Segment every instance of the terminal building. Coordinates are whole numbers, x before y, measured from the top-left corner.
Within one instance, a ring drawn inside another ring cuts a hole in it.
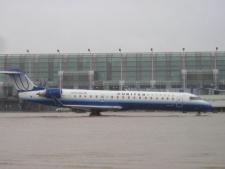
[[[185,52],[184,50],[181,52],[152,52],[147,53],[90,53],[78,53],[70,54],[64,53],[44,54],[31,54],[28,50],[26,54],[0,54],[0,70],[7,70],[12,68],[16,68],[26,72],[31,79],[38,85],[43,85],[47,87],[59,87],[59,76],[63,77],[62,84],[63,88],[71,88],[105,90],[138,90],[161,91],[171,91],[188,92],[200,95],[223,95],[223,90],[225,90],[225,52],[216,50],[209,52]],[[13,86],[5,75],[0,75],[0,97],[2,105],[7,105],[5,109],[13,109],[17,104],[18,100],[16,96],[17,94]],[[11,103],[8,105],[5,103]]]

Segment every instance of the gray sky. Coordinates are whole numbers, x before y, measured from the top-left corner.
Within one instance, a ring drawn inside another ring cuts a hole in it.
[[[26,49],[30,49],[31,53],[55,53],[57,48],[66,53],[71,53],[87,52],[88,47],[94,52],[117,52],[120,47],[125,52],[148,52],[152,47],[156,51],[164,52],[167,51],[181,51],[181,47],[185,47],[187,51],[207,51],[214,50],[217,45],[220,50],[225,50],[225,0],[0,0],[0,53],[24,53]]]

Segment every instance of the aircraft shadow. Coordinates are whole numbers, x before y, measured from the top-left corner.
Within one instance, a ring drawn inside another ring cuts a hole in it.
[[[103,114],[100,116],[89,116],[89,114],[88,113],[83,115],[72,114],[68,115],[58,115],[60,114],[54,115],[54,112],[53,115],[29,115],[25,116],[24,113],[21,117],[19,113],[15,115],[17,116],[10,116],[0,117],[1,120],[1,118],[22,119],[37,118],[54,119],[63,119],[80,118],[180,118],[191,117],[181,114],[167,114],[159,113],[159,115],[153,114],[142,114],[140,115],[134,114],[128,115],[130,114]],[[198,117],[206,117],[210,115],[206,114],[202,114],[198,116],[193,113],[192,114],[188,114],[190,115]]]

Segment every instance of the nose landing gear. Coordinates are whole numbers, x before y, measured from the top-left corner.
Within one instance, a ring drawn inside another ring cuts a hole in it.
[[[92,117],[101,116],[101,112],[98,110],[92,110],[89,116]]]

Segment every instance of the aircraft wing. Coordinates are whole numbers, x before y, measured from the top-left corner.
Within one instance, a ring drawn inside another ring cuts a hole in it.
[[[122,107],[120,106],[102,106],[86,105],[64,105],[62,106],[67,107],[80,110],[84,110],[89,111],[94,110],[109,111],[114,111],[118,110],[117,111],[122,109]]]
[[[21,72],[15,71],[0,71],[0,74],[21,74]]]

